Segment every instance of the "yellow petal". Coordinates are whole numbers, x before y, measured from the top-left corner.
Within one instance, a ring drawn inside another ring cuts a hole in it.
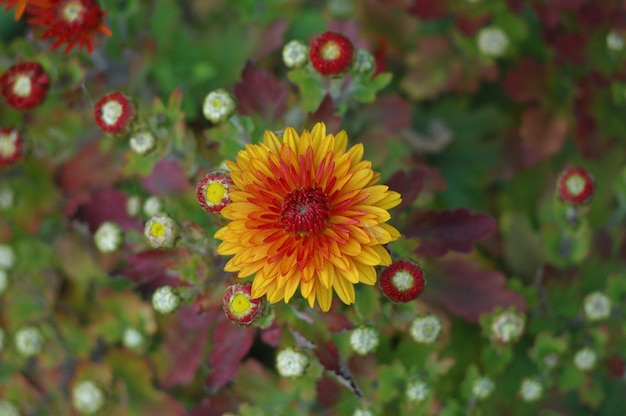
[[[362,263],[355,261],[355,266],[359,272],[359,282],[365,284],[369,285],[373,285],[376,283],[377,277],[376,271],[374,267],[369,265],[366,265]]]
[[[334,149],[335,153],[340,154],[344,154],[346,151],[347,146],[348,142],[348,138],[347,133],[343,130],[342,129],[335,137],[335,144]]]
[[[322,311],[326,312],[330,309],[332,298],[332,288],[326,288],[321,285],[316,285],[315,287],[316,297],[319,305]]]
[[[342,302],[348,305],[354,303],[355,299],[355,292],[353,284],[344,279],[340,278],[335,280],[333,287],[335,291],[338,295]]]
[[[348,242],[341,246],[340,247],[342,251],[345,255],[352,256],[356,256],[361,253],[361,245],[356,239],[352,238],[347,241]]]

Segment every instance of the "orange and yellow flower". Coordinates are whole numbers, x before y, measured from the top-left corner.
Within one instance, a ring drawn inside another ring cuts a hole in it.
[[[396,229],[386,223],[390,218],[389,210],[401,202],[400,195],[384,185],[376,185],[380,175],[372,170],[370,161],[362,161],[364,148],[360,143],[347,150],[348,138],[344,130],[335,136],[327,134],[324,123],[318,123],[311,132],[305,131],[300,135],[291,127],[287,128],[281,141],[273,132],[266,132],[263,143],[248,146],[238,154],[235,162],[226,162],[234,184],[230,191],[231,202],[221,212],[230,222],[216,233],[215,237],[222,240],[217,250],[220,255],[234,255],[226,264],[225,271],[238,272],[238,277],[245,278],[253,275],[252,298],[266,297],[272,304],[282,300],[289,303],[299,286],[301,294],[313,308],[316,300],[324,312],[330,309],[333,290],[346,305],[355,302],[355,283],[374,285],[377,277],[374,266],[391,264],[390,255],[383,245],[397,239],[400,235]]]

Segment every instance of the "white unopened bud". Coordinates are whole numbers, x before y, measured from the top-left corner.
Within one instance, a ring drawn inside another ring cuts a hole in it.
[[[574,362],[577,368],[582,371],[588,371],[594,368],[597,360],[597,356],[595,352],[591,348],[585,347],[580,350],[576,353],[574,358]]]
[[[417,317],[412,323],[410,329],[410,334],[416,342],[424,344],[431,344],[437,339],[442,329],[442,324],[440,318],[433,314]]]
[[[149,244],[154,248],[173,248],[180,235],[180,227],[177,222],[166,214],[161,213],[153,216],[146,223],[144,230],[144,234]]]
[[[495,385],[493,381],[488,377],[484,376],[476,379],[472,384],[472,393],[477,399],[481,400],[485,399],[490,396],[494,389]]]
[[[126,328],[123,334],[123,343],[125,347],[132,349],[136,349],[142,346],[145,340],[144,336],[141,332],[134,328]]]
[[[74,407],[79,413],[87,415],[95,414],[100,410],[101,410],[105,403],[105,395],[102,389],[94,382],[90,380],[85,380],[75,385],[72,390],[72,402]]]
[[[354,410],[353,416],[373,416],[372,412],[370,410],[362,408],[361,408]]]
[[[375,67],[375,59],[373,55],[368,51],[364,49],[358,49],[355,55],[353,65],[353,70],[357,73],[367,74],[374,71]]]
[[[7,270],[11,269],[14,265],[16,258],[15,253],[12,247],[8,245],[4,244],[0,244],[0,269]]]
[[[152,303],[153,307],[156,311],[160,313],[167,314],[171,313],[175,311],[179,308],[180,304],[180,298],[178,294],[174,290],[171,286],[165,286],[158,288],[154,293],[152,299]]]
[[[138,216],[140,212],[141,206],[141,201],[139,197],[139,196],[134,195],[136,196],[131,196],[127,198],[126,205],[126,211],[129,216],[134,217]]]
[[[543,391],[543,387],[541,383],[537,379],[531,378],[527,378],[522,381],[519,393],[523,400],[527,402],[533,402],[538,400],[542,397]]]
[[[609,32],[606,39],[607,49],[617,52],[623,50],[626,45],[624,38],[618,32],[614,31]]]
[[[219,123],[226,120],[234,113],[236,106],[235,101],[229,93],[222,89],[217,90],[209,93],[206,97],[203,106],[203,115],[209,120],[214,123]]]
[[[280,375],[284,377],[300,377],[309,363],[309,359],[306,355],[291,348],[286,348],[279,352],[276,358],[276,367]]]
[[[479,49],[482,53],[489,56],[498,57],[505,53],[509,45],[509,40],[507,36],[500,28],[494,27],[487,27],[489,28],[484,28],[479,31],[477,40]]]
[[[490,337],[502,344],[508,344],[517,341],[523,333],[525,326],[525,316],[513,311],[508,310],[496,314],[493,318],[490,330]]]
[[[39,329],[35,327],[26,327],[17,331],[15,335],[15,344],[18,351],[21,355],[28,357],[36,355],[41,351],[44,341],[43,335]]]
[[[103,253],[110,253],[119,249],[124,241],[124,233],[121,227],[117,223],[106,221],[100,225],[94,234],[94,242],[98,250]]]
[[[354,351],[361,355],[365,355],[375,350],[379,343],[379,337],[378,333],[375,329],[366,327],[361,327],[353,330],[350,337],[350,343]]]
[[[133,151],[138,154],[143,155],[148,153],[154,149],[156,145],[156,141],[153,135],[148,131],[144,131],[134,134],[130,139],[130,145]]]
[[[611,308],[612,306],[611,301],[608,296],[601,292],[592,292],[585,297],[584,302],[584,312],[587,319],[591,321],[603,320],[609,317],[611,313]]]
[[[143,207],[143,211],[146,216],[151,217],[157,214],[162,212],[162,203],[159,198],[155,196],[151,196],[145,200]]]
[[[304,66],[308,61],[308,57],[309,51],[307,46],[301,42],[297,40],[293,40],[284,45],[282,52],[283,61],[288,68],[298,68]]]
[[[0,210],[7,210],[12,207],[14,203],[15,195],[14,191],[11,188],[5,187],[1,188],[0,189]]]
[[[425,381],[421,380],[417,380],[412,382],[407,385],[406,394],[408,401],[421,402],[428,398],[430,394],[430,386]]]
[[[0,400],[0,416],[20,416],[20,414],[18,408],[12,403],[7,400],[1,399]]]

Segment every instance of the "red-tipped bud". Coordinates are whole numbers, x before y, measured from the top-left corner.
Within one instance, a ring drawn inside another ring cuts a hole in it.
[[[223,308],[229,320],[232,322],[242,326],[249,326],[264,314],[266,306],[266,301],[265,297],[253,299],[251,294],[252,282],[246,282],[244,283],[235,283],[230,285],[225,292],[223,299]]]
[[[229,193],[233,183],[228,172],[221,170],[220,170],[207,173],[197,187],[197,199],[199,203],[205,211],[213,213],[219,213],[230,201]]]
[[[417,298],[423,290],[425,285],[425,281],[424,274],[420,266],[412,262],[405,260],[400,260],[395,262],[381,273],[380,280],[380,285],[383,292],[387,298],[394,302],[408,302]]]
[[[35,62],[28,62],[15,65],[11,67],[4,73],[0,77],[0,91],[10,106],[19,109],[29,109],[37,106],[44,100],[47,94],[50,82],[49,77],[40,64]]]
[[[568,168],[562,172],[557,181],[557,194],[560,199],[567,203],[574,205],[579,205],[584,204],[589,201],[594,192],[594,183],[590,174],[585,170],[578,167]]]
[[[325,32],[313,40],[310,48],[309,55],[311,63],[317,72],[327,76],[338,75],[346,71],[352,65],[354,53],[354,49],[350,40],[344,36],[340,34],[332,32]]]
[[[135,112],[134,105],[128,97],[118,92],[114,92],[103,97],[96,103],[94,111],[95,120],[102,130],[109,133],[119,133],[125,130],[135,118]]]
[[[23,150],[23,137],[19,131],[19,130],[11,128],[0,128],[0,166],[13,164],[21,158]]]

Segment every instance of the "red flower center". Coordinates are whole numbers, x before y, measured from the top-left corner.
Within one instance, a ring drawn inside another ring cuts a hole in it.
[[[291,233],[308,236],[318,234],[323,230],[330,215],[329,205],[325,194],[318,188],[302,188],[291,192],[285,196],[281,210],[280,219],[286,230]]]

